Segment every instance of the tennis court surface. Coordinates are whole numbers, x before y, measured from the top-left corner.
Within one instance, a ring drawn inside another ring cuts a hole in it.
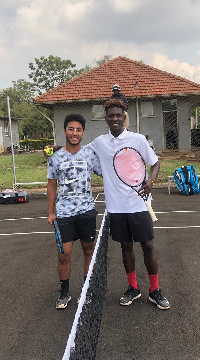
[[[199,247],[200,213],[200,194],[188,197],[179,195],[178,190],[172,187],[170,196],[166,188],[153,189],[153,199],[152,206],[159,220],[154,224],[155,234],[155,246],[158,258],[160,286],[171,305],[171,310],[161,311],[148,300],[149,283],[139,243],[135,245],[137,277],[142,296],[131,305],[126,307],[119,306],[119,299],[127,288],[127,281],[122,262],[120,246],[109,239],[108,244],[108,278],[107,291],[104,305],[96,356],[96,360],[153,360],[159,358],[166,360],[200,360],[200,329],[199,325],[200,311],[200,274]],[[1,336],[0,359],[5,360],[53,360],[62,359],[77,309],[77,298],[80,294],[83,275],[82,253],[79,242],[75,242],[72,258],[72,271],[70,285],[72,296],[72,301],[66,309],[59,311],[55,309],[55,302],[58,296],[59,285],[56,266],[57,262],[56,246],[53,230],[47,223],[47,202],[45,198],[32,199],[26,204],[0,205],[0,265],[1,311],[0,318]],[[105,207],[104,200],[104,194],[96,194],[96,207],[99,213],[97,220],[98,230],[100,227]]]

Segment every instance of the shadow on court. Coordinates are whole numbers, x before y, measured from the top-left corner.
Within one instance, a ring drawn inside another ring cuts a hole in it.
[[[149,283],[139,243],[135,245],[137,277],[142,296],[131,305],[123,307],[119,305],[119,299],[127,288],[127,281],[122,262],[120,246],[109,239],[108,266],[108,288],[104,307],[96,360],[153,360],[159,358],[166,360],[200,360],[200,332],[199,328],[200,306],[200,265],[199,258],[200,194],[188,197],[179,195],[178,190],[172,188],[170,196],[166,188],[153,189],[153,200],[152,205],[159,220],[154,226],[155,236],[155,246],[158,259],[160,286],[171,305],[171,309],[164,311],[160,310],[148,300]],[[75,242],[72,257],[72,271],[70,284],[72,300],[66,310],[55,310],[55,302],[59,294],[59,285],[57,271],[57,252],[53,230],[47,222],[47,200],[43,199],[31,199],[28,204],[10,205],[0,205],[0,263],[1,313],[0,317],[1,335],[0,360],[53,360],[62,359],[77,307],[77,298],[80,294],[83,277],[83,259],[79,241]],[[96,227],[100,227],[104,209],[103,194],[97,197],[96,207],[99,213]]]

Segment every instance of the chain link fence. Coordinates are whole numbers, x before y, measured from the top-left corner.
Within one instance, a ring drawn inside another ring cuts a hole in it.
[[[185,96],[156,97],[142,97],[128,98],[129,106],[127,116],[128,121],[126,127],[131,131],[142,134],[146,137],[152,147],[160,159],[176,159],[185,160],[195,165],[200,159],[200,95]],[[105,121],[105,114],[103,105],[107,99],[101,99],[103,100],[79,101],[45,104],[46,107],[35,105],[40,114],[44,114],[44,121],[49,123],[49,129],[45,134],[45,138],[40,138],[41,130],[41,122],[37,123],[36,135],[35,138],[29,138],[29,134],[26,135],[26,139],[20,139],[19,132],[20,120],[12,122],[15,154],[40,153],[43,157],[42,150],[46,144],[65,145],[65,139],[63,129],[64,117],[72,113],[79,113],[83,115],[86,120],[86,127],[82,143],[83,145],[89,143],[96,137],[100,135],[105,134],[109,131],[108,125]],[[4,151],[0,152],[8,155],[11,151],[10,137],[8,125],[8,121],[0,119],[0,139],[4,144]],[[24,183],[32,181],[26,181],[26,173],[20,173],[20,178],[18,178],[18,169],[16,170],[17,182]],[[44,174],[38,183],[46,180],[46,168]],[[48,117],[43,109],[48,109]],[[45,162],[44,156],[40,162]],[[38,179],[34,179],[35,184]]]
[[[145,135],[150,143],[155,149],[156,153],[162,156],[166,154],[170,155],[195,152],[200,150],[200,96],[186,96],[166,98],[158,97],[149,97],[128,99],[129,104],[128,113],[128,130]],[[66,103],[55,103],[51,105],[53,118],[55,126],[55,141],[57,145],[64,145],[65,141],[63,133],[63,123],[65,116],[71,113],[80,113],[86,118],[86,129],[84,135],[83,143],[85,144],[91,141],[97,136],[107,133],[109,129],[105,121],[105,114],[103,105],[107,99],[101,100],[85,101]]]

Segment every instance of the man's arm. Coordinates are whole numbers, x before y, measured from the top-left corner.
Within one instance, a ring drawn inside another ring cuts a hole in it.
[[[149,179],[147,179],[145,183],[140,189],[138,192],[138,195],[143,196],[141,197],[148,196],[150,193],[152,188],[158,174],[160,167],[160,161],[158,160],[155,164],[151,166],[151,171]]]
[[[159,172],[160,166],[160,162],[159,160],[152,166],[151,167],[150,179],[152,180],[152,183],[154,183],[156,179]]]
[[[48,209],[48,214],[49,212],[48,219],[48,223],[52,225],[52,221],[56,220],[55,209],[56,198],[57,188],[57,180],[55,179],[48,179],[47,190]]]

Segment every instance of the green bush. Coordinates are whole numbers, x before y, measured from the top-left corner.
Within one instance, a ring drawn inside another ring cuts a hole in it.
[[[37,139],[29,139],[21,140],[19,141],[20,149],[20,150],[25,151],[43,150],[46,145],[52,145],[54,144],[54,140],[52,139],[44,138],[41,138]]]

